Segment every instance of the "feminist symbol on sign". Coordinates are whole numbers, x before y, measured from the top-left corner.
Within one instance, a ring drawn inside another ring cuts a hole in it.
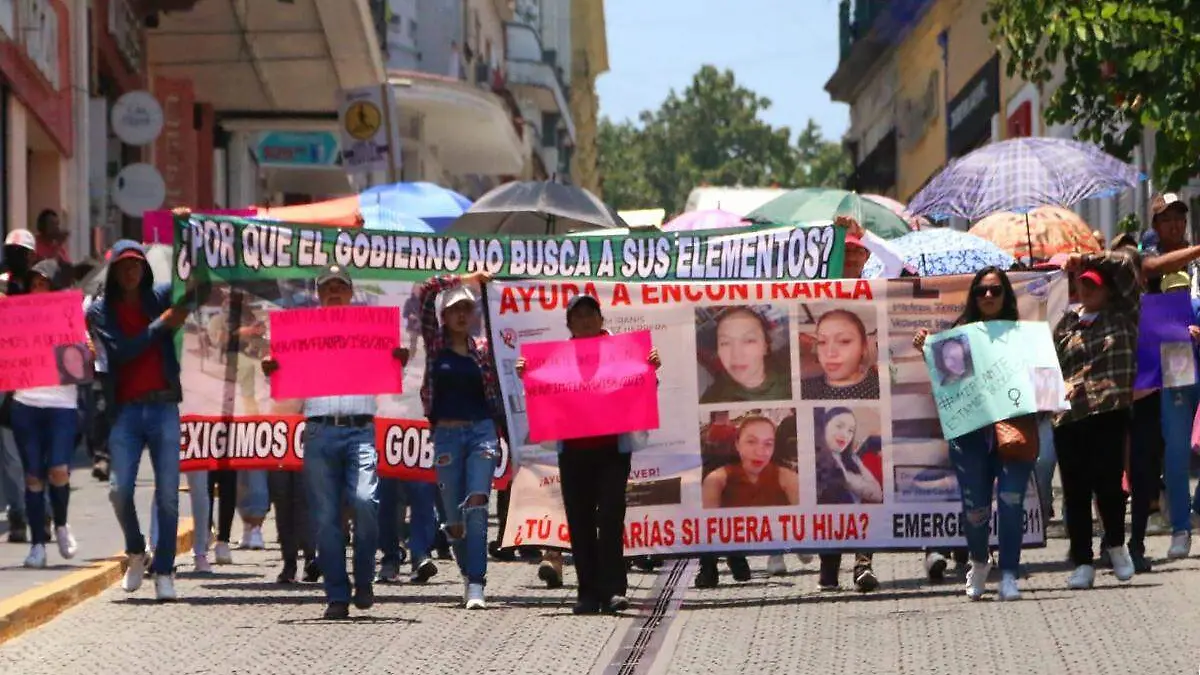
[[[1016,387],[1008,389],[1008,395],[1009,399],[1013,402],[1015,408],[1020,407],[1021,391]]]

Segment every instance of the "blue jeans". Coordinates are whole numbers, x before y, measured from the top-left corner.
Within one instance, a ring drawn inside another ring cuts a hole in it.
[[[436,484],[395,479],[381,479],[379,491],[380,519],[379,529],[381,550],[383,554],[382,563],[398,565],[400,560],[399,503],[402,490],[409,507],[409,538],[410,562],[414,568],[429,556],[436,533],[437,523],[436,512],[437,488]]]
[[[461,426],[437,426],[433,435],[437,478],[446,515],[447,534],[450,538],[460,570],[469,583],[485,584],[487,563],[487,513],[493,475],[499,455],[499,446],[494,423],[490,419]],[[471,498],[482,496],[482,504],[467,505]],[[461,529],[460,536],[455,536],[455,529]]]
[[[237,506],[240,516],[244,519],[263,519],[267,515],[270,504],[267,475],[267,471],[259,470],[237,472]]]
[[[1173,533],[1190,532],[1191,528],[1188,498],[1192,430],[1197,406],[1197,386],[1165,389],[1161,392],[1161,417],[1164,446],[1163,476],[1169,507],[1169,517]]]
[[[309,421],[304,432],[304,453],[303,472],[315,537],[318,561],[323,577],[327,602],[350,602],[351,590],[346,568],[344,533],[342,523],[342,506],[348,502],[352,508],[354,520],[353,569],[355,586],[360,589],[370,588],[374,578],[376,549],[378,540],[378,495],[377,459],[374,426],[342,427]]]
[[[990,425],[949,441],[951,459],[957,473],[963,507],[962,529],[965,533],[971,560],[987,561],[992,509],[993,492],[996,491],[996,508],[998,515],[999,568],[1006,572],[1018,573],[1023,535],[1024,498],[1035,462],[1002,462],[996,451],[994,429]]]
[[[25,511],[30,520],[31,544],[46,544],[48,539],[45,527],[39,524],[46,520],[47,495],[51,503],[55,526],[66,526],[69,489],[67,482],[57,487],[48,484],[52,468],[59,467],[69,469],[74,454],[79,423],[78,410],[71,408],[47,408],[28,406],[13,400],[11,414],[11,420],[15,442],[20,453],[26,479],[25,494]]]
[[[1039,421],[1039,455],[1036,461],[1035,472],[1036,485],[1044,524],[1049,522],[1054,513],[1053,488],[1053,480],[1057,464],[1057,455],[1054,442],[1053,426],[1049,416],[1041,415]]]
[[[186,472],[183,476],[188,486],[191,514],[193,521],[193,555],[198,556],[203,556],[207,554],[209,539],[211,534],[210,507],[208,499],[208,470]],[[150,521],[150,548],[157,550],[159,539],[158,522],[156,512],[152,509]]]
[[[178,405],[173,403],[134,403],[119,406],[108,440],[111,454],[110,498],[125,539],[125,551],[129,554],[145,553],[146,545],[138,519],[134,496],[143,448],[148,448],[155,481],[154,493],[155,515],[160,535],[152,566],[152,573],[165,575],[173,573],[178,531],[180,468],[180,417]]]

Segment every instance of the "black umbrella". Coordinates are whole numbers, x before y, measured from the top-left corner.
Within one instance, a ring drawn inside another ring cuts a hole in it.
[[[507,183],[487,193],[476,202],[445,231],[450,234],[550,235],[629,227],[615,211],[593,194],[582,188],[549,181]]]

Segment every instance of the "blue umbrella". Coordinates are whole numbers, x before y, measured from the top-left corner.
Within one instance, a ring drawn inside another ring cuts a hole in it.
[[[473,204],[470,200],[457,192],[428,182],[403,182],[369,188],[359,194],[359,205],[368,229],[374,226],[368,214],[398,213],[417,217],[439,232],[463,214]]]
[[[1107,154],[1094,144],[1052,138],[1021,138],[988,145],[952,162],[910,201],[908,208],[913,215],[941,219],[955,215],[974,221],[1000,211],[1023,212],[1045,205],[1069,207],[1084,199],[1110,196],[1137,186],[1145,177],[1137,168]]]
[[[972,274],[987,266],[994,266],[1007,270],[1015,263],[1014,258],[994,243],[971,234],[946,228],[931,227],[888,241],[889,246],[903,257],[903,261],[921,276],[935,276],[961,274]],[[879,277],[884,271],[883,264],[873,254],[865,265],[862,276],[868,278]]]
[[[403,232],[434,233],[435,229],[425,220],[409,214],[376,205],[360,205],[360,210],[363,220],[363,228],[370,229]]]

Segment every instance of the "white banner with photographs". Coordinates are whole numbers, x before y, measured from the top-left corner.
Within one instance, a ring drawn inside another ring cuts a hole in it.
[[[626,555],[741,551],[903,549],[962,544],[959,493],[922,354],[911,345],[918,328],[936,332],[948,328],[964,307],[970,276],[925,279],[820,281],[795,283],[645,284],[588,283],[572,285],[599,298],[610,333],[650,330],[664,362],[659,374],[660,429],[638,434],[627,488]],[[552,282],[499,280],[488,289],[490,328],[505,397],[516,465],[503,545],[569,546],[554,443],[530,444],[521,383],[512,370],[522,343],[567,339],[564,292]],[[1023,320],[1056,321],[1067,305],[1067,285],[1061,274],[1011,274]],[[1044,542],[1043,519],[1032,482],[1026,496],[1025,544]]]

